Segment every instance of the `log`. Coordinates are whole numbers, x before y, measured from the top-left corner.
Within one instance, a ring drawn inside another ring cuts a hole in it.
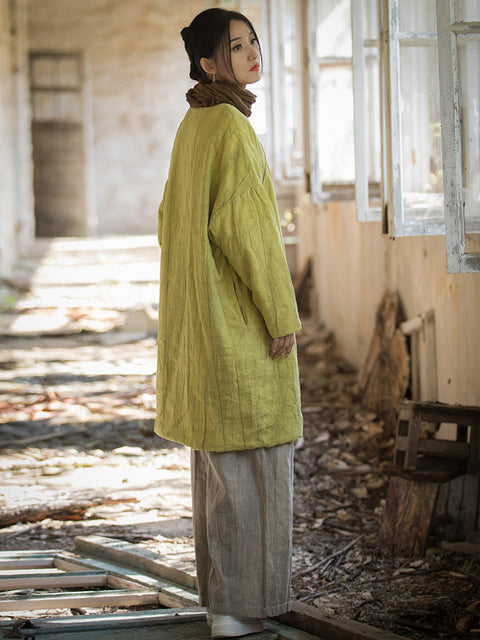
[[[423,555],[430,530],[436,501],[440,485],[438,482],[418,481],[398,476],[392,476],[390,480],[383,517],[381,522],[379,540],[380,546],[390,551],[395,555],[409,557]]]
[[[106,496],[94,495],[89,497],[82,493],[81,497],[77,494],[72,494],[70,498],[62,500],[57,500],[53,503],[45,503],[39,504],[14,506],[0,513],[0,528],[6,527],[20,523],[33,522],[41,521],[47,518],[58,520],[73,520],[75,521],[83,519],[87,510],[95,506],[135,501],[135,498],[122,498],[116,499]]]

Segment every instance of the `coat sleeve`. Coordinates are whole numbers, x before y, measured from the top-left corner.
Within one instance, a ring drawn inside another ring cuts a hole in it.
[[[231,199],[218,209],[213,211],[209,223],[210,240],[217,245],[238,275],[251,292],[253,301],[260,312],[272,339],[298,331],[301,327],[291,278],[286,260],[283,239],[276,209],[263,185],[259,182],[255,182],[252,186],[241,194],[235,194]]]

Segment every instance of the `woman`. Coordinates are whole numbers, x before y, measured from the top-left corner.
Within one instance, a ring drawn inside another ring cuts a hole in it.
[[[298,372],[294,333],[301,328],[286,259],[272,181],[263,150],[248,120],[255,96],[244,87],[260,80],[262,59],[257,37],[250,20],[236,12],[211,8],[200,14],[181,32],[190,61],[190,77],[199,83],[186,94],[190,107],[176,134],[169,174],[159,212],[159,241],[162,249],[159,319],[156,434],[192,448],[192,482],[195,552],[201,605],[206,606],[213,637],[233,637],[261,631],[261,618],[289,611],[293,465],[293,442],[302,434]]]

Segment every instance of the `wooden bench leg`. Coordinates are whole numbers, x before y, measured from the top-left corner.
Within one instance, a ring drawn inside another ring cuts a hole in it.
[[[420,435],[421,421],[421,414],[410,407],[401,407],[397,423],[397,428],[394,458],[394,465],[399,468],[403,468],[408,470],[412,470],[416,468]]]

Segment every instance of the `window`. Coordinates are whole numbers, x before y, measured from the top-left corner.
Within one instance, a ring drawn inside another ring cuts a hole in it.
[[[80,56],[76,54],[35,53],[31,55],[31,70],[30,68],[33,118],[36,122],[56,121],[71,122],[82,122],[82,77]]]
[[[437,0],[437,17],[440,52],[440,67],[443,159],[446,189],[445,196],[446,224],[447,270],[452,273],[480,272],[480,243],[478,234],[480,230],[480,79],[478,71],[480,67],[480,6],[477,0]]]
[[[309,43],[309,98],[310,177],[312,200],[317,203],[327,199],[339,198],[344,190],[351,191],[355,178],[353,121],[352,58],[351,22],[350,0],[310,0],[308,7]]]
[[[360,222],[375,221],[381,220],[382,202],[381,192],[382,180],[382,146],[380,104],[380,63],[378,5],[377,0],[352,0],[351,6],[352,16],[353,76],[354,108],[355,164],[355,182],[357,218]]]
[[[435,0],[381,0],[381,31],[383,47],[381,54],[382,78],[385,96],[383,114],[385,135],[385,146],[386,220],[390,236],[432,235],[444,233],[443,182],[440,125],[440,98],[435,15]]]
[[[295,36],[301,31],[301,17],[296,0],[269,0],[268,4],[270,43],[271,83],[271,110],[273,129],[271,142],[272,152],[272,168],[275,179],[279,182],[299,181],[303,176],[303,164],[302,91],[301,39]]]

